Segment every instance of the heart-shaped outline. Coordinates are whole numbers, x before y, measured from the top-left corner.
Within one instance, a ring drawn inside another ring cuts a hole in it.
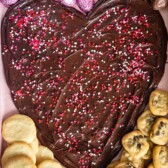
[[[135,120],[145,107],[149,94],[153,88],[155,88],[160,80],[164,70],[164,65],[166,58],[166,40],[164,39],[165,31],[166,33],[162,20],[158,14],[151,11],[148,13],[147,10],[150,10],[144,2],[132,0],[130,2],[129,0],[124,2],[124,5],[128,5],[129,3],[136,8],[139,6],[144,5],[144,9],[151,17],[150,12],[154,15],[155,15],[159,18],[158,21],[162,27],[162,31],[156,28],[157,29],[157,33],[161,35],[162,43],[160,47],[163,49],[161,53],[162,57],[159,62],[160,62],[160,66],[159,66],[155,68],[159,71],[156,77],[157,77],[155,80],[146,91],[144,95],[145,98],[141,101],[131,117],[129,124],[129,127],[127,124],[127,128],[124,131],[120,129],[120,132],[116,132],[115,134],[119,133],[123,135],[131,129],[133,129],[133,128],[135,124]],[[6,48],[10,42],[8,38],[6,38],[7,33],[8,33],[5,28],[9,26],[8,17],[13,10],[19,6],[22,8],[28,4],[32,2],[34,2],[34,0],[30,0],[26,1],[22,0],[15,4],[14,6],[10,7],[5,16],[3,21],[2,28],[2,40],[3,60],[5,68],[6,78],[9,86],[12,90],[12,95],[14,100],[14,90],[12,80],[21,80],[16,78],[16,76],[12,76],[11,73],[10,67],[7,66],[12,64],[7,62],[12,60],[10,60],[13,51],[10,52],[10,49],[6,50],[8,48]],[[118,5],[123,5],[123,2],[119,0],[109,0],[107,1],[98,1],[93,10],[90,12],[85,16],[79,12],[74,9],[61,6],[62,10],[68,11],[75,14],[78,17],[85,20],[89,20],[94,19],[100,15],[104,14],[105,10],[109,9]],[[99,158],[96,164],[96,167],[104,167],[110,160],[112,158],[117,154],[120,148],[120,142],[113,136],[115,144],[110,145],[108,144],[101,154],[101,155],[105,156],[100,161]],[[76,163],[74,163],[70,160],[75,156],[69,157],[70,158],[64,156],[64,152],[61,152],[59,149],[56,153],[56,150],[55,153],[56,157],[63,163],[68,166],[72,167],[76,167]],[[51,136],[48,140],[44,135],[46,135],[45,130],[49,131],[45,124],[42,124],[44,130],[41,129],[42,133],[40,131],[41,140],[44,144],[52,148],[53,144],[50,144]],[[35,116],[34,120],[36,123],[38,127],[39,118],[34,114],[30,112],[31,114],[27,113],[27,115],[31,115],[31,117]],[[24,113],[24,112],[23,108],[21,111],[19,102],[15,102],[16,105],[20,111],[20,112]],[[129,116],[130,117],[128,113],[126,121],[128,121]],[[18,92],[17,95],[21,96],[21,92]],[[47,1],[43,0],[43,3]],[[15,59],[18,57],[12,57]],[[7,52],[4,54],[5,50]],[[18,84],[17,88],[19,86],[19,82]],[[57,156],[59,154],[62,156]],[[45,140],[47,139],[47,143]],[[112,147],[112,149],[109,148]],[[141,9],[136,9],[139,10]]]

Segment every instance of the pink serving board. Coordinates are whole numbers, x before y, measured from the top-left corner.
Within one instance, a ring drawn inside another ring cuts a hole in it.
[[[3,120],[12,114],[16,113],[17,111],[15,106],[14,105],[10,96],[10,93],[5,81],[3,70],[2,60],[1,55],[1,46],[0,49],[0,127],[1,129],[2,122]],[[163,89],[168,91],[168,59],[167,61],[164,75],[159,85],[159,88]],[[168,30],[168,7],[165,9],[160,11],[164,19],[167,28]],[[0,28],[1,26],[1,22],[7,8],[5,8],[0,2]],[[4,146],[4,141],[2,140],[2,136],[0,131],[0,154],[2,153]],[[167,54],[168,56],[168,51]],[[167,46],[168,48],[168,45]]]

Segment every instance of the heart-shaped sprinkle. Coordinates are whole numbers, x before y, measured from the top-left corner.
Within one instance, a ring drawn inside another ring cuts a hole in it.
[[[77,3],[80,9],[85,12],[89,12],[93,7],[94,1],[92,0],[77,0]]]
[[[153,0],[152,3],[152,5],[154,10],[158,10],[166,8],[168,5],[168,0]]]
[[[1,3],[5,6],[7,7],[17,2],[19,0],[1,0]]]
[[[60,0],[61,3],[65,5],[70,7],[74,7],[76,3],[76,0]]]

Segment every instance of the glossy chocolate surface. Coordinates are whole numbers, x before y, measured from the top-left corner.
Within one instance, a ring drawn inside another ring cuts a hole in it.
[[[164,68],[166,59],[166,30],[162,19],[160,15],[157,11],[153,11],[146,1],[138,0],[115,0],[99,1],[91,12],[86,15],[80,13],[74,9],[65,7],[53,0],[21,0],[15,5],[9,8],[2,23],[2,51],[5,75],[14,102],[20,113],[25,114],[33,118],[38,128],[38,133],[41,143],[52,149],[57,159],[64,165],[69,168],[88,168],[93,167],[104,168],[115,156],[120,148],[120,141],[122,136],[127,132],[133,128],[136,123],[136,119],[145,107],[150,93],[158,84],[164,72]]]

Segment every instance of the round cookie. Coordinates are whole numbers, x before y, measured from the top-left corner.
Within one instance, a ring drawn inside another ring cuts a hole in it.
[[[130,162],[124,161],[126,162],[121,162],[117,164],[114,168],[135,168]]]
[[[159,117],[161,118],[157,119],[152,128],[152,130],[150,134],[150,140],[154,143],[160,145],[165,145],[168,141],[168,119],[163,117]]]
[[[166,116],[168,113],[168,92],[161,90],[155,90],[151,93],[149,101],[149,106],[150,110],[154,115],[159,116]]]
[[[142,159],[143,159],[147,160],[152,158],[152,154],[154,145],[153,142],[150,141],[149,137],[144,137],[146,138],[148,143],[149,143],[149,149],[147,153],[143,156],[142,155]]]
[[[38,148],[38,150],[36,154],[36,160],[37,164],[38,164],[45,160],[54,160],[54,155],[52,151],[48,148],[44,146],[40,145]]]
[[[121,155],[120,160],[121,162],[126,161],[131,161],[133,159],[131,155],[125,150],[123,150]]]
[[[33,141],[29,144],[31,148],[32,148],[35,153],[37,153],[39,145],[39,142],[36,136]]]
[[[2,156],[1,161],[3,167],[11,158],[15,156],[19,156],[22,155],[27,157],[31,159],[34,164],[36,161],[35,153],[34,152],[31,147],[27,144],[23,142],[17,142],[15,143],[14,143],[7,147]]]
[[[136,159],[138,158],[134,158],[125,150],[123,150],[121,156],[120,160],[121,162],[125,162],[126,161],[131,163],[134,167],[139,168],[144,168],[144,160],[140,158]]]
[[[55,161],[51,160],[45,160],[41,162],[37,167],[38,168],[62,168],[61,164]]]
[[[31,159],[25,156],[15,156],[11,158],[10,158],[6,164],[5,164],[4,168],[37,168]]]
[[[152,126],[156,118],[156,116],[155,116],[148,110],[147,110],[143,112],[140,116],[137,121],[137,127],[144,135],[149,136],[151,129]]]
[[[17,114],[14,115],[8,118],[3,122],[2,129],[2,135],[5,140],[9,143],[13,143],[19,141],[25,142],[27,143],[31,143],[36,136],[36,128],[34,123],[32,119],[25,115]]]
[[[135,158],[139,158],[145,155],[149,149],[149,144],[146,139],[144,135],[139,131],[135,130],[136,131],[133,131],[125,135],[122,139],[122,143],[125,150],[128,151],[128,152],[131,156]]]
[[[168,168],[168,147],[164,146],[155,146],[153,152],[153,163],[155,168]]]

